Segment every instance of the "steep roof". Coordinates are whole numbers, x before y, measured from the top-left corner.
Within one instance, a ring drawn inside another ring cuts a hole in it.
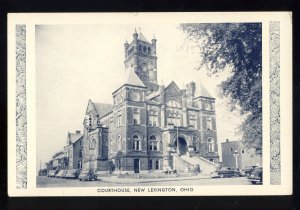
[[[126,79],[125,84],[130,85],[142,87],[146,87],[139,77],[138,76],[134,71],[135,70],[130,69],[128,72],[127,77],[127,81]]]
[[[76,141],[80,139],[83,135],[80,133],[68,133],[69,139],[71,144],[75,143]]]
[[[111,111],[112,111],[113,107],[113,105],[111,104],[101,103],[97,103],[93,102],[95,108],[100,118],[107,114]]]
[[[55,160],[61,159],[65,157],[65,153],[63,153],[59,155],[56,157],[52,159]]]
[[[138,39],[142,41],[150,43],[146,38],[141,32],[139,32]]]
[[[211,96],[211,95],[204,86],[200,83],[199,82],[196,86],[195,94],[195,98],[199,97],[203,96],[201,97],[213,98],[215,98]]]
[[[165,92],[167,92],[169,90],[173,89],[173,90],[178,92],[178,94],[182,95],[181,89],[179,88],[177,84],[173,81],[165,88]]]

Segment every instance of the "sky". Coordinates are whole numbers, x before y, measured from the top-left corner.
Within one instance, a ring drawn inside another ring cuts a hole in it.
[[[157,40],[157,60],[158,83],[167,86],[172,80],[181,88],[191,81],[202,83],[212,96],[216,97],[216,116],[219,151],[221,150],[220,143],[226,139],[235,140],[240,140],[240,135],[236,133],[236,128],[241,124],[241,117],[236,113],[230,112],[225,99],[218,97],[218,84],[230,75],[230,68],[217,76],[207,76],[205,69],[196,70],[199,60],[197,48],[193,48],[193,44],[182,31],[178,29],[178,25],[166,24],[153,24],[125,25],[36,25],[36,92],[37,160],[37,169],[40,169],[40,160],[43,168],[55,153],[62,150],[66,142],[68,131],[82,130],[82,125],[88,100],[104,103],[112,103],[112,92],[122,85],[125,79],[124,54],[124,44],[126,40],[130,43],[135,29],[142,32],[149,41],[155,36]]]

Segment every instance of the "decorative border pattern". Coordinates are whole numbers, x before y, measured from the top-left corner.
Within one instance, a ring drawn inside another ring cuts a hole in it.
[[[275,185],[281,185],[281,169],[280,146],[280,21],[269,21],[269,42],[270,64],[270,184]]]
[[[27,119],[26,96],[26,25],[16,25],[16,184],[17,188],[22,189],[27,189]]]

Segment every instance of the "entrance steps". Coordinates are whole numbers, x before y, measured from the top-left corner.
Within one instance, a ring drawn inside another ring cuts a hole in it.
[[[208,175],[212,172],[216,170],[218,168],[218,164],[216,164],[200,156],[194,156],[190,157],[189,155],[182,155],[178,157],[177,158],[177,168],[178,172],[193,173],[200,173],[203,175]]]

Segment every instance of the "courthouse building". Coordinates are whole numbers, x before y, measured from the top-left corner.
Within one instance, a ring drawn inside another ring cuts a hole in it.
[[[124,43],[125,59],[124,63],[127,76],[122,85],[112,93],[113,104],[106,104],[89,99],[84,120],[83,139],[83,151],[82,168],[102,171],[115,170],[126,173],[140,173],[161,170],[165,168],[175,169],[179,172],[198,166],[201,172],[209,172],[215,169],[219,160],[217,138],[215,104],[215,100],[201,84],[191,81],[184,89],[180,89],[174,81],[166,86],[157,84],[157,59],[156,38],[148,41],[142,33],[135,32],[131,43]]]

